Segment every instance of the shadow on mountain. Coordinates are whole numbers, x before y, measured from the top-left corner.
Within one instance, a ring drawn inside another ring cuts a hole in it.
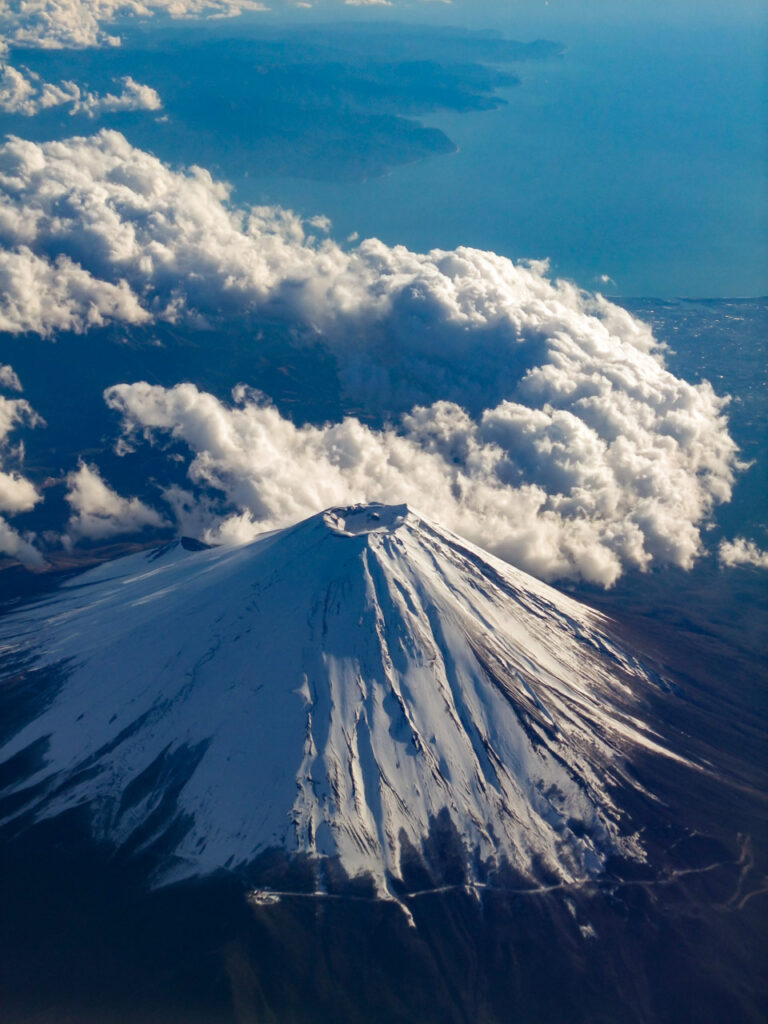
[[[307,858],[290,859],[276,851],[262,856],[258,874],[276,888],[293,888],[294,895],[252,900],[243,877],[226,876],[149,891],[145,887],[147,856],[117,857],[85,840],[84,820],[77,810],[1,845],[0,896],[3,901],[0,976],[6,1022],[83,1022],[252,1024],[393,1024],[482,1024],[543,1021],[578,1022],[758,1022],[764,1007],[758,994],[759,899],[733,903],[743,865],[734,860],[706,871],[708,858],[728,853],[716,843],[700,846],[693,840],[677,857],[700,867],[676,878],[623,880],[616,874],[590,885],[555,891],[463,890],[459,873],[454,888],[404,898],[416,927],[396,902],[378,900],[360,883],[347,886],[338,874],[335,893],[315,895],[316,876]],[[430,876],[455,871],[444,826],[438,821],[427,843],[432,849]]]

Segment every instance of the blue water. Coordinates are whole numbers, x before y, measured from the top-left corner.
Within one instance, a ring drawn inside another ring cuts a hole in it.
[[[747,296],[768,293],[768,189],[766,185],[766,75],[764,37],[750,24],[696,28],[634,22],[605,24],[598,29],[570,24],[548,34],[569,47],[563,59],[519,66],[522,85],[505,93],[509,106],[493,112],[431,116],[425,120],[444,129],[460,148],[458,155],[437,157],[393,171],[389,176],[354,185],[258,177],[258,168],[238,191],[248,201],[278,202],[306,213],[323,212],[332,217],[337,238],[354,232],[421,249],[469,244],[515,257],[549,257],[554,272],[615,295]]]

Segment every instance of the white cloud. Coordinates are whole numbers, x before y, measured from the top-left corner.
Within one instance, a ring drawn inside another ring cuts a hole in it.
[[[112,320],[140,324],[152,319],[124,281],[114,284],[95,278],[66,256],[60,255],[52,260],[34,254],[25,245],[10,251],[0,249],[0,331],[19,333],[31,331],[49,336],[54,330],[70,330],[81,332],[93,326],[100,326]]]
[[[0,516],[0,554],[19,561],[33,568],[40,568],[44,563],[43,557],[30,538],[22,535],[9,524],[6,519]]]
[[[0,394],[0,446],[7,446],[9,433],[18,425],[25,423],[31,426],[43,425],[43,421],[25,399],[9,399]],[[19,387],[13,387],[14,391],[20,389],[19,380],[11,367],[3,366],[4,377]]]
[[[162,108],[162,100],[153,88],[137,82],[128,75],[118,80],[122,88],[119,93],[98,94],[83,89],[74,82],[65,80],[57,84],[44,81],[41,76],[25,67],[17,68],[7,64],[0,64],[0,111],[30,117],[56,106],[70,106],[70,115],[83,114],[92,118],[107,112],[138,110],[156,111]]]
[[[13,138],[0,148],[0,239],[10,251],[24,246],[47,264],[58,256],[77,262],[95,282],[131,288],[110,315],[99,301],[100,315],[139,322],[139,303],[147,316],[178,316],[190,310],[212,315],[257,311],[284,318],[332,347],[339,357],[349,393],[379,407],[400,406],[452,396],[481,409],[490,391],[502,398],[548,350],[558,350],[557,362],[588,362],[597,373],[605,362],[620,377],[664,374],[650,329],[607,301],[580,292],[568,283],[548,281],[545,264],[517,265],[495,254],[464,248],[420,254],[369,239],[346,251],[329,239],[314,242],[297,216],[276,208],[237,209],[228,204],[228,189],[198,167],[179,173],[132,146],[117,132],[102,131],[93,136],[40,145]],[[19,309],[32,294],[27,286],[16,298]],[[89,325],[83,310],[82,327]]]
[[[244,214],[229,212],[224,203],[228,190],[198,167],[185,174],[172,172],[155,158],[131,147],[119,133],[101,131],[96,136],[40,145],[11,137],[0,149],[0,243],[5,246],[5,330],[39,330],[45,334],[65,325],[81,330],[110,318],[136,323],[149,319],[150,314],[169,317],[183,306],[246,308],[266,297],[278,274],[285,274],[293,257],[310,265],[318,254],[301,246],[303,236],[300,222],[288,215],[253,212],[250,229],[243,222]],[[56,288],[55,301],[46,302],[45,291]]]
[[[19,534],[7,521],[6,517],[29,511],[41,500],[41,496],[32,483],[21,474],[18,467],[23,461],[23,445],[12,447],[8,439],[14,428],[22,424],[33,426],[43,425],[43,421],[25,399],[9,399],[0,394],[0,554],[15,558],[35,566],[41,565],[43,560],[31,537]],[[0,385],[15,391],[21,391],[21,385],[18,377],[10,366],[0,364]]]
[[[82,538],[101,540],[117,535],[138,533],[147,528],[161,528],[168,525],[161,515],[136,498],[127,499],[122,497],[104,483],[96,467],[81,461],[77,470],[70,472],[66,477],[68,487],[66,499],[73,512],[68,522],[65,541],[70,543]]]
[[[0,387],[19,392],[23,390],[18,376],[15,372],[12,367],[6,364],[0,364]]]
[[[11,515],[30,510],[41,499],[35,487],[26,479],[17,472],[8,473],[0,470],[0,511]]]
[[[154,318],[267,316],[285,321],[300,344],[324,345],[335,357],[347,405],[395,418],[418,406],[398,430],[368,431],[353,420],[317,433],[299,431],[251,402],[231,411],[196,392],[171,391],[137,404],[139,391],[109,393],[131,421],[167,431],[184,426],[200,480],[217,478],[246,522],[271,523],[278,512],[268,499],[274,480],[239,451],[239,441],[220,458],[202,437],[210,420],[228,430],[259,431],[265,416],[286,446],[269,456],[306,480],[286,491],[283,516],[299,517],[338,501],[393,497],[399,459],[414,477],[407,500],[457,530],[545,576],[579,575],[609,583],[626,567],[668,562],[689,567],[701,549],[700,530],[717,503],[729,500],[737,459],[720,400],[706,382],[694,386],[670,374],[649,327],[605,299],[548,277],[545,263],[516,264],[493,253],[464,248],[420,254],[370,238],[349,249],[307,232],[325,221],[306,223],[278,208],[234,209],[226,188],[203,170],[174,171],[113,132],[41,145],[11,137],[0,151],[0,282],[6,265],[0,324],[7,330],[83,330],[111,319],[140,324]],[[337,465],[326,443],[355,451],[359,437],[359,460]],[[312,470],[313,458],[334,485],[329,490]],[[144,421],[163,405],[158,422]],[[232,474],[242,468],[242,488]],[[305,468],[303,450],[314,451]]]
[[[439,402],[406,415],[400,429],[373,430],[352,417],[337,425],[297,427],[243,388],[236,389],[234,406],[228,407],[188,383],[169,389],[141,383],[117,385],[106,392],[108,404],[122,413],[125,430],[152,438],[165,434],[185,443],[195,455],[187,473],[201,499],[175,492],[171,503],[183,507],[185,532],[196,532],[208,540],[245,540],[264,530],[283,526],[331,505],[362,501],[407,502],[449,528],[527,570],[546,578],[580,577],[610,586],[627,566],[643,568],[655,561],[690,566],[701,546],[697,525],[714,500],[682,457],[642,451],[620,436],[614,445],[605,443],[575,415],[550,408],[538,411],[507,401],[474,420],[453,403]],[[209,500],[212,490],[223,494],[234,512],[226,515]]]
[[[726,567],[743,566],[751,566],[757,568],[768,569],[768,550],[760,549],[755,542],[738,536],[733,541],[721,540],[718,551],[718,557],[721,564]]]
[[[0,54],[11,47],[56,49],[120,45],[120,36],[110,33],[109,26],[115,19],[133,17],[148,18],[156,14],[169,16],[173,18],[232,17],[247,11],[262,11],[268,9],[256,0],[0,0]]]
[[[130,76],[124,76],[116,81],[123,87],[118,94],[109,93],[103,94],[84,92],[73,108],[73,113],[84,112],[91,118],[107,112],[132,111],[138,110],[156,111],[162,108],[162,102],[158,93],[150,86],[137,82]]]
[[[0,69],[0,109],[6,113],[33,116],[42,111],[51,107],[75,102],[79,94],[79,90],[73,82],[65,81],[57,85],[43,81],[40,76],[24,68],[17,68],[9,64],[1,64]]]

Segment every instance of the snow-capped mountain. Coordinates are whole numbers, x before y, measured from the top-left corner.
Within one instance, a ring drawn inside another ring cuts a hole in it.
[[[421,851],[437,819],[453,823],[468,880],[477,880],[504,863],[526,878],[572,880],[598,875],[610,854],[642,859],[644,852],[620,797],[636,784],[627,768],[637,750],[675,758],[642,719],[642,692],[655,685],[651,674],[611,636],[611,623],[601,615],[426,521],[407,508],[373,504],[333,509],[244,546],[198,550],[180,543],[113,561],[75,577],[45,598],[22,607],[2,622],[3,674],[48,679],[44,707],[0,748],[13,800],[5,821],[47,818],[86,804],[95,837],[139,850],[163,837],[159,881],[246,866],[269,847],[337,859],[348,876],[370,875],[383,896],[401,875],[403,855]]]

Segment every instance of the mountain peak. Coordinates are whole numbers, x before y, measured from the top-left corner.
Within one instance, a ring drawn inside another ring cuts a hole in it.
[[[636,779],[631,769],[635,751],[670,756],[643,720],[640,696],[654,678],[613,636],[601,615],[415,516],[407,507],[372,504],[333,508],[296,527],[274,533],[241,547],[192,550],[178,545],[109,562],[67,582],[49,597],[5,618],[0,636],[6,676],[26,661],[29,680],[42,679],[52,690],[38,715],[0,747],[0,766],[22,766],[10,789],[15,814],[50,819],[74,807],[88,808],[95,836],[119,847],[162,850],[159,878],[205,875],[226,868],[250,869],[272,848],[339,865],[347,875],[370,877],[381,895],[402,882],[405,866],[435,847],[434,829],[450,835],[455,874],[470,885],[506,867],[532,882],[594,878],[612,855],[644,858],[627,809]],[[325,543],[331,537],[366,537],[366,544]]]
[[[332,532],[344,536],[354,536],[375,533],[391,533],[400,528],[411,513],[407,505],[387,505],[377,502],[370,502],[328,509],[322,515],[323,522]]]

